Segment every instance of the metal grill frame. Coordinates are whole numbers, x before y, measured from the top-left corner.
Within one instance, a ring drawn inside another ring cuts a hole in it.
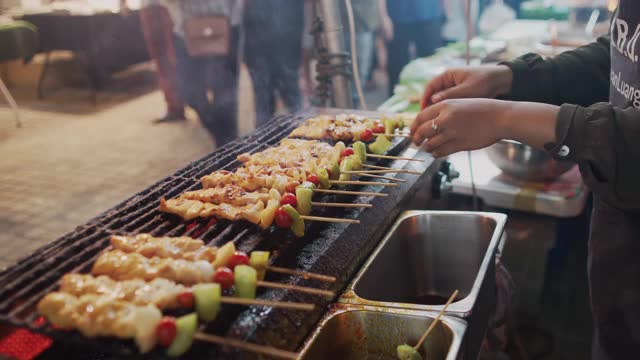
[[[233,170],[242,164],[235,159],[242,152],[255,152],[276,144],[285,137],[304,119],[320,113],[343,113],[341,109],[311,108],[297,114],[278,117],[253,133],[230,143],[151,186],[58,239],[44,246],[0,272],[0,323],[21,327],[103,353],[124,356],[138,356],[133,342],[105,338],[87,339],[75,332],[60,332],[40,321],[34,305],[47,293],[56,289],[59,278],[70,271],[86,272],[102,250],[108,246],[112,234],[134,234],[146,232],[158,236],[190,236],[204,240],[209,245],[219,246],[229,241],[235,241],[239,250],[270,250],[277,265],[314,271],[338,277],[336,284],[329,285],[296,277],[273,275],[271,279],[299,285],[322,287],[339,293],[348,283],[366,257],[373,249],[411,194],[428,184],[434,171],[425,171],[422,176],[400,174],[396,176],[408,181],[393,188],[371,187],[356,187],[363,190],[388,193],[389,197],[381,198],[326,195],[318,198],[327,201],[352,201],[372,203],[373,209],[314,209],[314,215],[359,218],[361,225],[311,223],[307,225],[305,238],[296,239],[289,231],[273,229],[262,231],[256,226],[242,222],[219,221],[216,225],[207,227],[208,220],[197,220],[186,223],[171,215],[160,213],[158,207],[160,197],[173,198],[186,191],[200,188],[200,178],[216,170]],[[297,349],[333,300],[279,290],[261,290],[258,297],[272,300],[309,302],[317,304],[315,312],[299,312],[259,307],[246,308],[226,306],[223,314],[205,330],[291,350]],[[215,357],[219,355],[217,347],[195,344],[190,354],[194,357]],[[408,143],[408,139],[395,139],[391,154],[402,152]],[[237,352],[229,351],[224,353],[224,358],[245,356]],[[365,115],[376,117],[377,113],[359,112]],[[436,167],[437,162],[432,162],[430,169]],[[156,350],[154,357],[163,354]]]

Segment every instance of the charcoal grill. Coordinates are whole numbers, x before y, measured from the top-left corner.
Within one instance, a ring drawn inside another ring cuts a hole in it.
[[[207,220],[184,222],[176,217],[157,211],[160,198],[173,198],[186,191],[200,188],[199,178],[219,169],[232,170],[241,165],[235,157],[242,152],[255,152],[276,144],[307,117],[322,113],[341,113],[345,110],[311,108],[297,114],[278,117],[252,134],[231,143],[151,186],[71,232],[41,248],[0,273],[0,322],[51,336],[56,342],[44,355],[89,358],[138,356],[133,342],[104,338],[89,340],[74,332],[57,331],[42,321],[34,308],[40,298],[56,288],[59,278],[69,271],[88,271],[100,252],[108,246],[112,234],[135,234],[145,232],[158,236],[193,236],[217,247],[234,239],[240,251],[267,250],[272,251],[274,264],[335,276],[338,280],[331,285],[301,278],[268,274],[267,279],[299,285],[320,287],[340,293],[351,280],[410,198],[419,190],[431,191],[431,184],[441,164],[423,153],[410,148],[408,139],[396,139],[390,153],[425,158],[425,163],[398,161],[377,161],[382,164],[422,171],[420,176],[400,174],[396,177],[408,180],[394,188],[372,187],[357,187],[362,190],[388,193],[387,197],[324,195],[320,201],[372,203],[373,209],[314,208],[314,215],[360,219],[360,225],[316,223],[308,224],[304,238],[295,238],[288,230],[272,229],[264,231],[248,223],[220,221],[211,226]],[[258,297],[271,300],[307,302],[317,304],[314,312],[300,312],[258,307],[247,308],[227,306],[221,315],[206,331],[295,351],[299,348],[330,305],[337,300],[297,293],[270,289],[260,291]],[[187,356],[194,358],[247,358],[253,355],[196,342]],[[164,354],[159,349],[149,355],[155,358]],[[371,116],[376,113],[361,113]]]

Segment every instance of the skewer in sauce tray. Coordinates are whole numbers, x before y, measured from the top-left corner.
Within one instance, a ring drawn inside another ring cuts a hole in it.
[[[458,295],[458,290],[455,290],[446,303],[431,323],[416,345],[412,346],[406,344],[398,345],[396,350],[398,359],[403,360],[422,360],[423,358],[419,351],[427,337],[435,327],[439,323],[440,319],[448,307]]]
[[[38,310],[53,325],[62,330],[77,330],[87,337],[108,336],[134,339],[141,353],[147,352],[157,345],[166,346],[168,356],[179,356],[187,351],[194,340],[206,341],[280,358],[293,359],[298,354],[270,347],[198,332],[198,319],[204,322],[214,321],[221,310],[222,304],[277,307],[291,310],[308,311],[313,310],[314,304],[271,301],[256,299],[256,287],[261,286],[272,287],[334,297],[334,292],[317,289],[267,282],[263,280],[266,270],[301,276],[327,282],[335,282],[335,277],[276,267],[269,264],[269,252],[255,250],[250,256],[235,250],[235,245],[231,242],[218,249],[206,246],[201,240],[184,237],[154,237],[145,233],[134,236],[112,236],[111,249],[100,256],[94,264],[91,274],[68,273],[61,279],[59,290],[48,294],[38,303]],[[176,318],[169,316],[162,317],[161,310],[194,309],[194,313]],[[223,289],[232,289],[234,296],[223,296]]]

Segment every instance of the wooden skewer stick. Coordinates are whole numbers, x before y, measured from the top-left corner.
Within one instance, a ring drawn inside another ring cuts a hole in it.
[[[406,173],[418,175],[421,175],[421,173],[419,172],[403,169],[399,169],[388,167],[379,166],[375,165],[363,164],[363,168],[369,168],[379,170],[401,170],[402,173]]]
[[[458,295],[458,290],[455,290],[453,294],[450,297],[444,306],[437,315],[436,317],[423,335],[418,342],[414,348],[417,352],[424,342],[431,331],[433,330],[448,307]]]
[[[271,282],[259,280],[257,282],[257,286],[276,289],[281,289],[301,292],[316,295],[320,295],[330,297],[334,297],[335,293],[332,291],[300,286]]]
[[[372,170],[359,170],[343,171],[340,173],[345,174],[356,174],[360,175],[365,174],[374,174],[395,173],[404,173],[417,175],[421,175],[423,173],[408,170],[400,169],[388,169],[390,170],[382,169],[378,170],[374,169]]]
[[[384,170],[397,170],[394,168],[388,167],[375,165],[367,164],[362,164],[362,167],[365,168],[377,169]]]
[[[227,337],[223,337],[215,335],[203,333],[204,332],[196,332],[194,335],[194,339],[224,346],[228,346],[243,350],[276,358],[294,360],[298,358],[298,353],[287,351],[268,346],[260,345],[247,342]]]
[[[277,308],[284,308],[294,310],[298,310],[311,311],[316,307],[312,304],[302,303],[273,301],[257,299],[249,299],[233,297],[225,296],[221,296],[221,303],[240,305],[251,306],[265,306]]]
[[[407,134],[389,134],[381,133],[377,133],[373,135],[380,136],[397,137],[401,137],[406,138],[411,136]]]
[[[363,164],[363,168],[368,168],[376,170],[400,170],[401,173],[406,173],[410,174],[421,175],[421,173],[415,171],[403,169],[395,169],[395,168],[379,166],[375,165]]]
[[[329,182],[332,184],[354,185],[363,185],[384,186],[390,186],[395,187],[399,185],[395,183],[385,183],[369,181],[360,181],[340,180],[333,180]]]
[[[367,174],[362,174],[359,176],[363,177],[367,177],[384,179],[389,181],[393,181],[401,183],[404,183],[408,181],[404,179],[402,179],[392,177],[388,177],[379,175]]]
[[[315,221],[326,222],[339,223],[343,223],[358,224],[361,222],[358,220],[350,219],[334,218],[324,217],[312,216],[300,215],[300,218],[304,220]]]
[[[330,282],[332,283],[336,281],[336,277],[325,275],[298,270],[280,267],[272,266],[267,266],[266,270],[270,271],[290,275],[295,275],[303,277],[305,279],[313,279],[326,282]]]
[[[323,193],[340,194],[352,195],[365,196],[374,196],[383,197],[388,196],[388,194],[382,193],[367,192],[355,191],[337,190],[319,189],[315,189],[314,191]],[[347,172],[341,172],[344,173],[349,173]]]
[[[425,162],[425,160],[423,159],[419,159],[407,157],[394,156],[388,155],[383,155],[371,154],[367,153],[366,156],[368,157],[375,158],[390,159],[399,160],[403,160],[421,162]]]
[[[373,206],[370,204],[348,203],[327,203],[311,202],[312,207],[313,206],[328,207],[333,207],[354,208],[370,208]]]

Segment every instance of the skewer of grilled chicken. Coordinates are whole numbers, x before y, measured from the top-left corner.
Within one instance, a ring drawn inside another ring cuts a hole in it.
[[[148,281],[158,278],[163,278],[187,285],[191,285],[206,282],[210,282],[214,273],[214,269],[212,264],[204,260],[192,261],[178,259],[154,257],[148,258],[138,253],[128,253],[118,250],[114,250],[106,252],[99,256],[92,268],[92,274],[97,275],[106,275],[115,280],[121,280],[142,279]]]
[[[341,154],[344,149],[344,144],[334,146],[320,141],[314,140],[285,139],[276,147],[269,148],[257,153],[251,154],[246,153],[238,156],[238,160],[247,166],[254,165],[279,165],[283,167],[314,167],[327,166],[340,161]]]
[[[161,211],[177,215],[187,221],[199,218],[209,218],[214,217],[234,221],[245,220],[254,224],[261,224],[261,213],[265,208],[263,202],[258,202],[242,206],[236,206],[224,203],[220,204],[214,204],[182,197],[171,199],[161,199],[160,206]]]
[[[164,278],[156,278],[150,281],[146,281],[141,279],[134,279],[119,281],[113,279],[105,275],[95,276],[88,274],[71,273],[63,276],[59,284],[59,291],[76,296],[80,296],[88,294],[112,296],[118,300],[126,301],[139,306],[149,305],[153,305],[160,309],[175,309],[179,307],[178,296],[186,291],[187,287]]]
[[[160,257],[189,260],[189,261],[200,260],[206,260],[212,263],[214,268],[225,267],[230,267],[231,259],[237,253],[234,242],[229,242],[219,248],[205,245],[202,240],[188,237],[155,237],[148,234],[140,234],[132,236],[113,235],[111,238],[111,248],[125,252],[142,254],[146,257]],[[321,274],[270,266],[268,257],[263,260],[258,260],[258,256],[255,263],[251,261],[250,265],[259,271],[263,272],[267,270],[292,275],[299,275],[308,278],[317,279],[328,282],[335,282],[335,278]],[[257,252],[264,254],[264,251]],[[265,253],[269,256],[268,252]]]
[[[154,305],[161,310],[170,310],[180,308],[190,308],[194,306],[193,297],[193,288],[179,284],[167,279],[157,278],[149,282],[139,279],[117,281],[103,275],[97,277],[89,274],[70,273],[61,278],[59,291],[79,297],[87,294],[111,296],[118,300],[125,301],[138,306]],[[314,305],[299,303],[272,301],[266,300],[221,296],[219,300],[221,304],[232,304],[250,306],[266,306],[299,310],[312,310]],[[189,300],[183,300],[188,297],[192,298]]]
[[[201,240],[185,236],[179,237],[155,237],[148,234],[138,234],[134,236],[127,236],[115,235],[111,237],[111,246],[116,249],[126,252],[135,252],[147,257],[156,257],[182,259],[191,261],[204,260],[210,262],[215,261],[217,253],[217,248],[208,246]]]
[[[128,253],[118,250],[113,250],[101,254],[94,264],[91,273],[96,276],[105,275],[117,281],[140,279],[150,281],[156,278],[163,278],[189,286],[197,284],[214,282],[214,265],[205,261],[191,261],[179,259],[152,257],[154,258],[147,258],[138,253]],[[333,292],[319,289],[286,284],[275,283],[266,281],[258,280],[257,286],[283,289],[327,296],[335,296]]]
[[[112,336],[124,339],[133,338],[142,353],[148,352],[156,345],[156,327],[162,318],[162,314],[158,308],[152,305],[138,306],[128,302],[117,299],[110,295],[103,295],[87,294],[78,297],[68,293],[60,292],[53,292],[46,295],[37,305],[38,311],[52,324],[60,328],[69,330],[75,329],[85,336],[91,338],[101,336]]]
[[[380,120],[369,119],[361,116],[341,114],[334,116],[323,115],[305,120],[303,124],[295,129],[289,136],[289,138],[295,138],[316,139],[320,140],[325,139],[330,139],[334,141],[343,141],[348,142],[360,140],[360,136],[366,128],[371,130],[377,127],[384,126]]]

